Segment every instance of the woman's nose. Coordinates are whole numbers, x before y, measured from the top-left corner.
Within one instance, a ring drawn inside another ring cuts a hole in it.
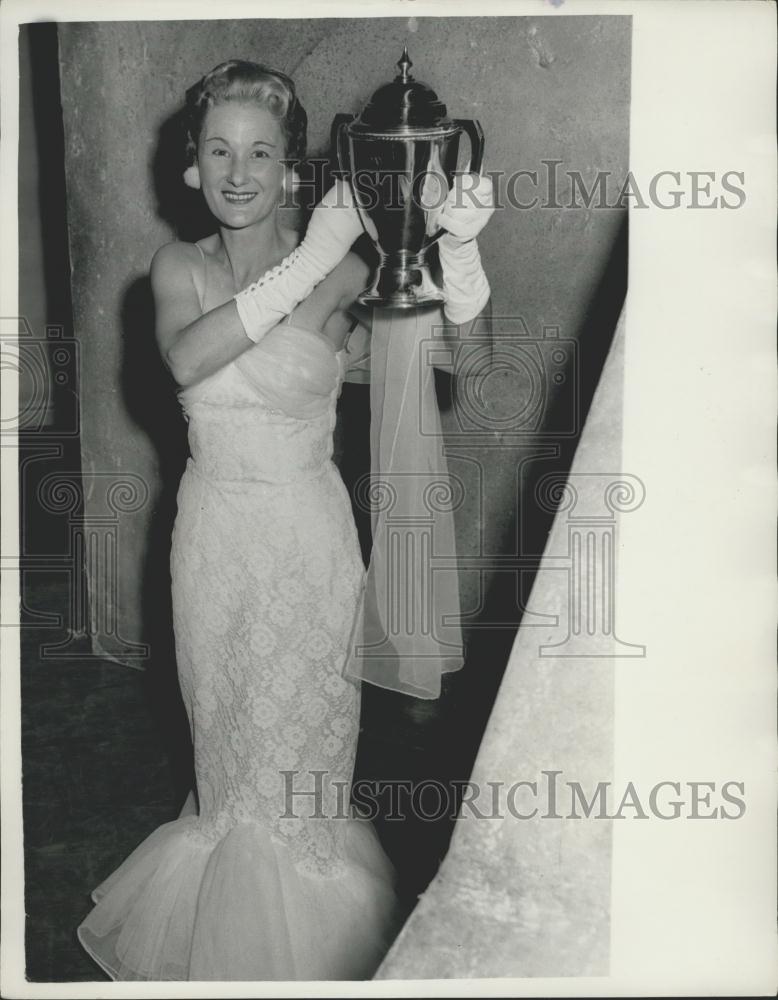
[[[241,157],[236,156],[231,159],[230,163],[229,180],[232,185],[237,187],[245,183],[248,178],[248,167],[246,161]]]

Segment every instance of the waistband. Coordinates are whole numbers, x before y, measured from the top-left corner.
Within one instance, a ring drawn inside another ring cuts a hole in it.
[[[269,489],[298,485],[310,482],[320,478],[330,470],[337,468],[331,458],[326,459],[316,468],[307,473],[289,479],[265,478],[226,479],[210,475],[199,467],[193,458],[189,457],[187,461],[185,472],[222,491],[238,493],[252,488]]]

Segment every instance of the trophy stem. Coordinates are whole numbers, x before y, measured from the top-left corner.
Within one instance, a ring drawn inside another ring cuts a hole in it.
[[[380,262],[371,284],[357,298],[362,305],[389,308],[408,309],[432,303],[442,303],[444,299],[443,291],[435,284],[425,258],[425,252],[415,253],[405,250],[399,250],[389,253],[385,253],[379,250]]]

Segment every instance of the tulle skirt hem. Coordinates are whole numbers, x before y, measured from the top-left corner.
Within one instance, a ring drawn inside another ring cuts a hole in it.
[[[328,821],[346,823],[344,849],[331,874],[320,874],[296,863],[289,846],[271,837],[263,826],[254,822],[239,823],[216,839],[207,837],[198,818],[186,816],[157,828],[92,895],[96,905],[78,929],[79,943],[113,980],[162,981],[266,981],[363,980],[371,978],[400,928],[401,915],[393,885],[393,870],[369,821],[357,819]]]

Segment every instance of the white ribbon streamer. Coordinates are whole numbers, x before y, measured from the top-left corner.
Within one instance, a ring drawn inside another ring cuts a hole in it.
[[[368,488],[361,491],[360,502],[371,502],[373,548],[344,671],[344,675],[419,698],[432,699],[440,696],[442,673],[461,669],[463,658],[453,508],[462,497],[448,471],[435,392],[433,367],[427,360],[435,326],[442,323],[440,308],[404,310],[374,309],[371,344],[371,474]]]

